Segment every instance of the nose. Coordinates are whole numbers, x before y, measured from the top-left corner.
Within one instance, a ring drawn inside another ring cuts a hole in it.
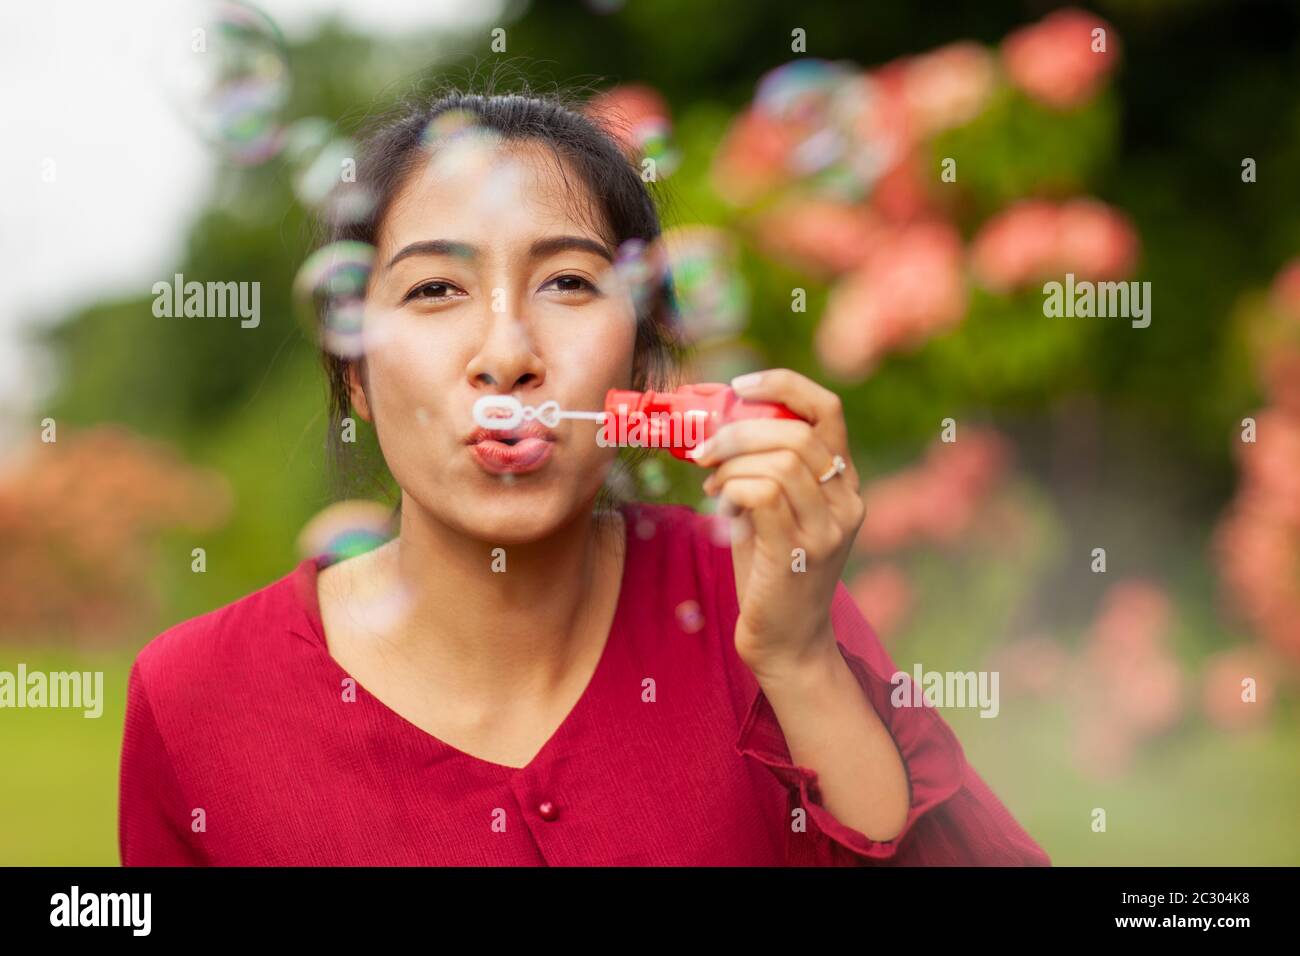
[[[506,395],[520,388],[536,388],[543,383],[545,376],[544,364],[537,354],[527,324],[509,310],[502,312],[490,312],[485,336],[479,348],[467,366],[467,377],[474,388],[495,387]]]

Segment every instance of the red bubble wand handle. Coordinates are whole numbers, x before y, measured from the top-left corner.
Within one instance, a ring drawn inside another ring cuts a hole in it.
[[[607,393],[605,403],[605,427],[597,440],[606,445],[662,448],[678,459],[692,461],[685,453],[713,436],[723,426],[735,421],[754,419],[803,419],[783,404],[743,399],[730,386],[720,383],[697,383],[664,392],[647,391],[643,392],[612,389]]]

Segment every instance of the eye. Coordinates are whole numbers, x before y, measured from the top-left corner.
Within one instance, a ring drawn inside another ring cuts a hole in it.
[[[455,297],[457,293],[463,294],[463,290],[449,282],[438,280],[422,283],[408,292],[403,301],[436,301],[445,300]]]
[[[582,276],[571,274],[566,274],[554,278],[545,283],[542,288],[559,292],[563,294],[600,293],[593,283]]]

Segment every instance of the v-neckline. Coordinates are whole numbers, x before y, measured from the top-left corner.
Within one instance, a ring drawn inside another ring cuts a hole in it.
[[[614,616],[595,668],[581,694],[557,727],[527,763],[518,767],[499,763],[467,752],[430,733],[399,713],[370,691],[333,656],[325,636],[318,591],[318,575],[330,562],[325,555],[302,560],[293,574],[299,580],[294,592],[307,623],[307,633],[295,632],[315,646],[339,680],[350,679],[357,690],[358,700],[365,700],[388,721],[421,738],[434,747],[475,763],[512,775],[525,773],[537,767],[572,729],[590,704],[612,663],[617,644],[627,625],[628,606],[632,598],[634,540],[638,537],[632,533],[634,503],[619,506],[619,515],[623,523],[623,563]]]

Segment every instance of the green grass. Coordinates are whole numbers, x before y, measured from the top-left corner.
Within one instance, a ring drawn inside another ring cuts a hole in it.
[[[1216,865],[1295,865],[1300,862],[1300,815],[1295,810],[1300,787],[1300,728],[1285,722],[1244,734],[1220,732],[1199,723],[1142,747],[1128,772],[1104,782],[1080,776],[1070,758],[1068,728],[1060,709],[1051,705],[1004,701],[999,717],[988,721],[969,711],[943,713],[962,743],[968,759],[1057,865]],[[1106,810],[1106,832],[1092,832],[1093,808]]]
[[[0,669],[14,671],[20,661],[31,671],[103,670],[103,713],[97,718],[86,718],[80,709],[0,709],[0,747],[4,782],[0,787],[0,865],[117,865],[117,784],[127,680],[133,655],[120,651],[109,654],[53,653],[43,649],[26,652],[8,646],[0,650]]]

